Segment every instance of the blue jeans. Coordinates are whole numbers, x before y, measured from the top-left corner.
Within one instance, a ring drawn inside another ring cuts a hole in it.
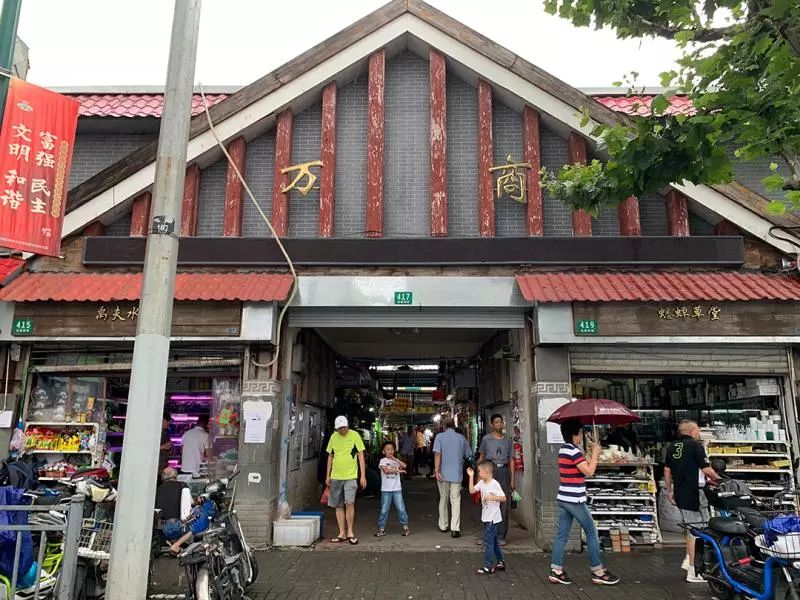
[[[568,540],[573,521],[576,520],[585,533],[589,561],[592,571],[603,569],[602,561],[600,555],[600,543],[594,521],[586,503],[573,503],[558,501],[559,513],[559,520],[557,533],[553,546],[551,568],[559,570],[563,568],[565,547]]]
[[[489,569],[494,568],[497,562],[504,560],[499,544],[497,533],[497,524],[490,522],[483,522],[484,566]]]
[[[400,523],[405,528],[408,524],[408,516],[404,502],[402,491],[385,491],[381,493],[381,510],[378,522],[378,529],[385,529],[392,502],[397,510]]]

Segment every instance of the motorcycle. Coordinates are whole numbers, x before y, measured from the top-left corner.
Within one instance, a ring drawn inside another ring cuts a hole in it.
[[[197,535],[191,544],[178,555],[179,564],[186,570],[188,585],[188,599],[193,600],[242,600],[246,597],[244,591],[256,581],[258,574],[258,565],[246,541],[236,513],[232,508],[234,492],[231,483],[238,473],[229,478],[224,478],[210,483],[198,498],[198,503],[213,502],[216,510],[207,530]]]

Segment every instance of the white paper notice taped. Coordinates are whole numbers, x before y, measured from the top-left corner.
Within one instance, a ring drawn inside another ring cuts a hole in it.
[[[265,443],[267,426],[269,420],[272,414],[272,403],[267,401],[259,400],[248,400],[243,403],[243,417],[245,425],[244,443]]]

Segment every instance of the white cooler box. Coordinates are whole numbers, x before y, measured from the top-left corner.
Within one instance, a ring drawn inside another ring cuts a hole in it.
[[[319,524],[317,520],[305,518],[297,518],[295,519],[282,519],[276,520],[273,524],[273,546],[311,546],[317,537],[316,531]]]

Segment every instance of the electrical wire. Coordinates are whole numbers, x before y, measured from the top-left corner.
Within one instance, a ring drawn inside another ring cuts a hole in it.
[[[222,151],[250,199],[269,229],[287,263],[293,279],[290,293],[279,314],[277,322],[274,357],[268,363],[259,363],[251,356],[251,363],[260,368],[266,368],[271,367],[271,379],[278,380],[278,363],[281,347],[281,331],[283,319],[297,292],[297,274],[293,263],[289,255],[276,232],[271,222],[259,204],[227,149],[218,136],[210,116],[209,107],[202,84],[198,84],[209,129],[217,144]]]

